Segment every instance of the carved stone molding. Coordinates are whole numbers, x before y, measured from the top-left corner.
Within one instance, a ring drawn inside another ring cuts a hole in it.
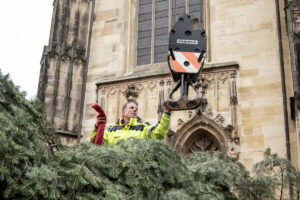
[[[238,99],[237,94],[236,77],[236,71],[231,71],[230,76],[230,103],[231,119],[231,123],[233,127],[234,131],[232,133],[232,138],[235,138],[235,142],[238,143],[239,141],[238,131],[237,120],[237,109]]]
[[[118,90],[115,88],[110,88],[109,93],[109,94],[113,96],[114,95],[116,94]]]
[[[159,83],[160,86],[163,87],[165,83],[165,81],[164,80],[160,80]]]
[[[139,93],[143,91],[144,89],[144,85],[141,83],[137,83],[135,84],[136,90],[138,93]]]
[[[55,51],[51,51],[50,53],[49,51],[49,57],[51,58],[58,59],[58,55]]]
[[[194,84],[195,88],[202,92],[202,101],[200,106],[200,110],[203,112],[205,111],[207,104],[207,98],[205,94],[206,94],[206,91],[208,87],[208,83],[209,84],[207,80],[206,80],[204,75],[200,75],[200,78],[198,78],[196,83]]]
[[[129,86],[128,84],[128,87],[125,93],[125,95],[128,100],[131,99],[136,99],[138,96],[138,92],[135,85],[134,84],[130,84]]]
[[[300,10],[296,8],[297,9],[293,9],[292,14],[292,18],[294,23],[293,26],[294,26],[293,29],[294,33],[298,35],[299,35],[300,31],[300,25],[299,27],[300,21]]]
[[[220,81],[223,85],[227,79],[228,81],[229,75],[228,77],[228,72],[222,72],[217,74],[219,75],[217,76],[219,83]]]
[[[167,79],[166,83],[168,84],[166,85],[171,87],[172,85],[172,80],[171,79]]]
[[[167,94],[170,94],[172,90],[172,80],[171,79],[167,79],[166,83],[167,85]]]
[[[82,59],[78,58],[75,58],[74,61],[74,63],[78,65],[82,65],[84,63]]]
[[[155,87],[156,87],[156,83],[154,81],[150,81],[147,86],[148,86],[148,90],[149,88],[152,93]]]
[[[100,98],[100,105],[102,109],[105,109],[105,105],[106,93],[106,89],[104,88],[102,88],[100,92],[101,97]]]
[[[104,96],[106,92],[106,89],[103,88],[101,91],[101,95],[103,95]]]
[[[240,140],[239,141],[239,136],[237,134],[237,128],[236,124],[232,123],[225,126],[223,125],[225,121],[225,119],[220,113],[216,113],[216,117],[214,117],[214,111],[209,107],[204,114],[205,115],[216,122],[220,127],[222,127],[225,132],[232,142],[239,144]]]
[[[238,102],[237,96],[236,81],[236,71],[232,71],[230,74],[230,104],[233,105],[237,104]]]
[[[160,80],[159,83],[159,89],[158,104],[157,112],[158,114],[158,120],[160,119],[162,115],[164,110],[163,108],[163,104],[165,100],[164,88],[165,82],[164,80]]]
[[[185,122],[180,118],[179,117],[177,124],[178,122],[178,126],[182,126]]]
[[[62,55],[61,58],[62,61],[69,62],[70,61],[70,57],[67,55]]]
[[[188,111],[188,117],[189,119],[192,118],[193,111],[192,113],[192,111]]]
[[[228,150],[227,155],[231,157],[232,158],[239,159],[240,151],[240,144],[235,142],[230,142],[229,145],[229,149],[228,147],[229,151]]]
[[[215,119],[215,122],[220,125],[222,125],[224,123],[225,119],[221,114],[218,114]]]
[[[232,96],[231,98],[230,96],[230,103],[233,104],[237,104],[238,102],[238,100],[236,96]]]
[[[170,129],[169,129],[167,134],[166,141],[168,143],[170,143],[173,139],[175,135],[175,132]]]
[[[237,73],[234,69],[234,71],[231,71],[230,74],[230,78],[236,78]]]
[[[126,85],[121,85],[117,86],[119,87],[119,92],[126,97],[126,93],[128,89],[128,86]]]
[[[215,79],[216,73],[212,73],[208,74],[205,74],[204,76],[205,80],[209,85],[213,83],[214,81],[215,83]]]
[[[206,112],[206,115],[211,118],[211,116],[212,118],[214,114],[211,108],[208,108]]]
[[[234,127],[231,125],[227,125],[224,129],[228,136],[229,137],[231,137],[231,132],[233,131]]]
[[[85,55],[85,50],[84,49],[80,49],[76,48],[75,51],[77,56],[82,57],[83,57],[84,53]]]
[[[200,76],[197,80],[197,81],[194,86],[195,86],[195,88],[203,92],[205,92],[207,88],[209,83],[205,77],[204,75],[200,75]]]
[[[177,151],[185,154],[198,152],[205,151],[222,151],[226,153],[231,156],[235,156],[239,154],[239,148],[235,148],[237,144],[232,140],[230,134],[233,127],[229,126],[225,128],[218,124],[212,119],[209,118],[200,112],[198,112],[194,117],[185,123],[181,126],[170,140],[171,146],[172,144]],[[223,116],[219,115],[218,119],[221,119]],[[179,119],[181,123],[184,120]]]

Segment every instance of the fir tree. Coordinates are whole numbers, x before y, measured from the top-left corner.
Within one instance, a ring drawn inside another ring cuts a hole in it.
[[[264,185],[272,183],[272,187],[269,188],[270,194],[269,199],[278,199],[282,200],[287,199],[299,199],[300,189],[300,174],[287,159],[281,158],[276,154],[272,154],[269,148],[264,152],[265,159],[258,163],[254,165],[255,175],[256,180],[262,180],[268,183],[264,183]]]
[[[200,200],[204,199],[217,200],[287,199],[288,188],[290,184],[295,197],[299,196],[300,175],[287,160],[281,158],[267,150],[265,154],[265,159],[255,166],[255,175],[251,176],[242,164],[220,152],[210,152],[195,154],[185,157],[181,157],[169,146],[159,141],[130,139],[123,141],[112,147],[107,145],[99,146],[89,143],[84,143],[70,147],[63,146],[58,138],[52,125],[47,123],[42,110],[42,106],[38,100],[27,101],[24,94],[14,85],[7,75],[3,76],[0,71],[0,199],[67,199],[105,199],[109,200],[128,199],[171,199]]]
[[[59,141],[54,133],[52,126],[46,123],[42,111],[42,107],[38,100],[28,101],[25,98],[25,93],[19,91],[19,88],[14,86],[8,75],[2,75],[0,70],[0,159],[0,198],[17,198],[22,195],[21,189],[24,185],[24,176],[28,169],[34,166],[39,166],[48,162],[49,159],[54,156],[53,151],[57,150],[59,145]]]

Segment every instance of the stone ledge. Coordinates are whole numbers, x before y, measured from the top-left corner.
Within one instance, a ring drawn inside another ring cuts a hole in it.
[[[238,69],[239,68],[239,64],[237,62],[233,61],[232,62],[216,63],[209,63],[204,65],[203,72],[206,73],[204,72],[219,71],[231,70]]]
[[[130,80],[136,80],[140,79],[166,75],[171,75],[169,68],[169,67],[165,66],[167,67],[150,67],[147,69],[136,71],[133,73],[127,76],[115,77],[113,77],[109,79],[104,79],[96,83],[97,87],[104,84],[109,84],[113,83],[122,82]],[[236,62],[226,62],[222,63],[209,63],[205,64],[203,69],[202,72],[205,73],[215,71],[225,71],[237,69],[239,68],[239,64]]]

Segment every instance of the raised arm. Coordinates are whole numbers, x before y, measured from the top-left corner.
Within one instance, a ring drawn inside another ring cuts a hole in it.
[[[164,112],[162,116],[160,121],[159,121],[157,125],[151,127],[149,132],[149,136],[154,139],[165,139],[163,138],[167,135],[170,123],[170,114],[171,114],[169,109],[164,105]]]

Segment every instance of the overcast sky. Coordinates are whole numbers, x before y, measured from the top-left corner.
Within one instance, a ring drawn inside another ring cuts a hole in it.
[[[27,91],[27,98],[31,98],[36,95],[38,84],[40,66],[40,62],[44,45],[48,45],[53,7],[53,0],[1,0],[0,13],[0,68],[3,74],[9,73],[11,78],[15,84],[20,86],[22,90]]]

